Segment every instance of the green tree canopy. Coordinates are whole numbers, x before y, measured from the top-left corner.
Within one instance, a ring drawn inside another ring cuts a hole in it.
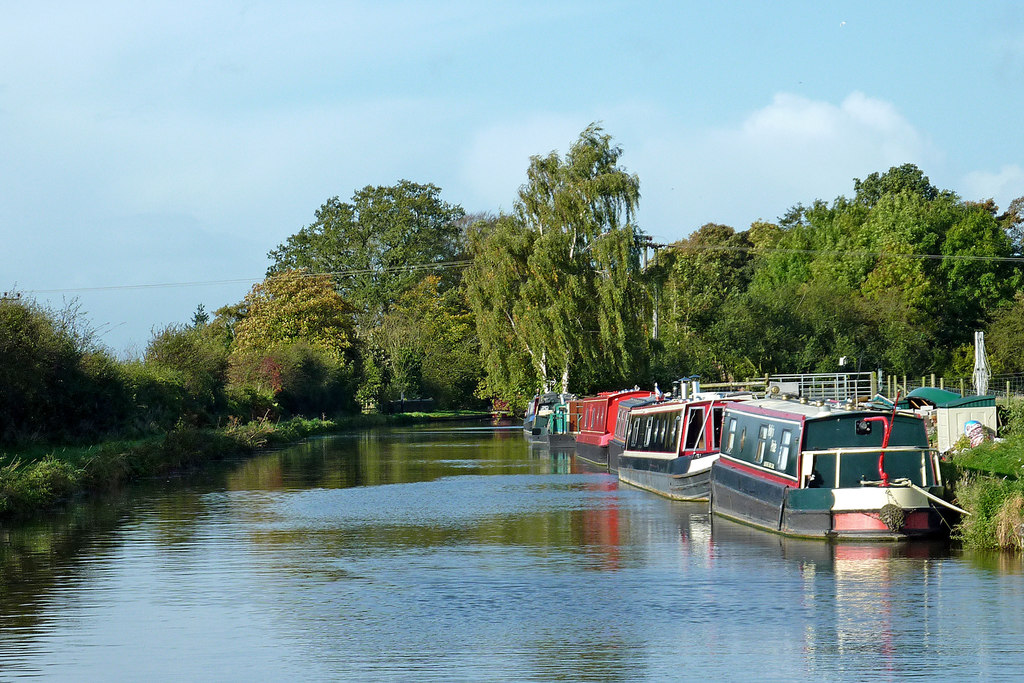
[[[314,221],[267,254],[273,260],[268,275],[301,267],[313,273],[329,273],[334,277],[339,293],[353,304],[368,326],[374,325],[403,292],[431,272],[438,274],[445,289],[458,283],[458,273],[443,267],[461,256],[462,230],[459,222],[464,214],[463,208],[442,201],[439,187],[402,180],[392,186],[367,186],[354,193],[350,202],[344,202],[333,196],[317,210]]]
[[[504,216],[476,248],[474,266],[467,271],[468,292],[475,311],[486,363],[503,344],[497,337],[503,328],[516,340],[517,348],[525,352],[539,381],[545,386],[586,390],[600,384],[628,382],[647,361],[646,320],[650,300],[641,278],[636,228],[632,221],[639,201],[639,180],[617,164],[623,151],[594,123],[574,142],[564,159],[556,153],[533,157],[512,216]],[[502,363],[485,365],[491,382],[505,371]],[[491,277],[500,280],[496,287],[483,282]]]
[[[263,282],[255,285],[243,301],[244,317],[234,325],[234,351],[265,352],[283,342],[302,341],[339,362],[351,359],[355,337],[352,306],[335,291],[330,275],[313,274],[300,270],[288,270],[268,276]]]

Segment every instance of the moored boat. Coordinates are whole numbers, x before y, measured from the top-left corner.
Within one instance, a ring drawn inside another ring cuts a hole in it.
[[[616,473],[618,468],[618,462],[624,450],[629,427],[629,416],[632,410],[637,408],[655,403],[662,399],[652,395],[651,396],[624,400],[618,404],[615,426],[608,442],[607,466],[610,473]]]
[[[564,448],[573,446],[575,442],[574,437],[569,428],[568,403],[573,397],[567,394],[547,393],[537,395],[528,405],[524,420],[524,435],[531,444],[549,447]]]
[[[684,384],[679,398],[632,409],[629,414],[629,425],[624,449],[618,459],[617,472],[620,481],[677,500],[708,500],[710,492],[710,469],[719,452],[723,412],[730,402],[753,398],[751,394],[689,393],[689,385]],[[695,382],[692,388],[700,389]]]
[[[944,521],[937,505],[943,492],[937,453],[929,447],[924,421],[907,413],[861,410],[781,399],[761,399],[727,406],[724,416],[721,455],[711,469],[711,510],[716,514],[786,535],[841,539],[896,540],[941,533]]]
[[[584,460],[602,469],[607,469],[609,465],[609,447],[614,434],[620,406],[623,402],[635,399],[652,400],[655,394],[647,390],[633,389],[615,392],[602,392],[596,396],[586,397],[578,401],[579,406],[578,431],[575,438],[577,458]]]

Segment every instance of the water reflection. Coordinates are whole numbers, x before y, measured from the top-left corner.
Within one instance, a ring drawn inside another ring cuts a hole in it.
[[[952,553],[943,544],[841,545],[789,539],[710,516],[705,504],[671,502],[634,488],[619,488],[614,476],[578,469],[567,455],[529,449],[518,432],[426,428],[376,431],[324,439],[207,470],[199,476],[156,482],[45,522],[9,527],[0,538],[0,679],[31,675],[73,679],[145,678],[232,679],[522,679],[615,680],[700,678],[882,680],[906,677],[999,677],[1024,654],[1024,585],[1019,559]]]

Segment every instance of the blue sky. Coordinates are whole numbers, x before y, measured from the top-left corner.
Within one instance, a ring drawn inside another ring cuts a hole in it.
[[[55,307],[76,298],[105,343],[118,354],[143,351],[153,329],[188,321],[199,302],[210,310],[239,301],[269,265],[265,253],[312,220],[315,210],[332,195],[347,198],[358,188],[405,179],[439,185],[444,198],[471,211],[509,210],[532,155],[564,150],[591,121],[599,121],[623,149],[622,164],[641,178],[640,227],[662,240],[676,240],[712,220],[745,230],[756,219],[774,220],[793,204],[852,194],[853,179],[908,162],[918,164],[935,184],[971,200],[993,197],[1001,207],[1024,192],[1024,140],[1018,121],[1024,98],[1024,8],[1013,3],[849,2],[303,2],[0,2],[0,291],[16,287]]]

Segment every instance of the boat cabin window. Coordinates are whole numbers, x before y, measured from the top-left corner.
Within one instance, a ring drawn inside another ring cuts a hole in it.
[[[730,454],[734,452],[736,434],[737,424],[737,419],[734,417],[730,417],[728,423],[728,431],[726,445],[724,450]]]
[[[644,441],[644,447],[648,447],[651,443],[653,424],[653,418],[649,416],[646,421],[646,429]]]
[[[781,441],[778,453],[777,464],[777,468],[780,470],[786,471],[790,456],[792,437],[792,432],[788,429],[783,429],[781,436]]]
[[[705,450],[706,439],[705,420],[705,410],[701,407],[688,410],[687,415],[687,419],[685,449],[690,450],[694,449],[699,450]]]
[[[755,461],[758,464],[763,464],[768,445],[768,425],[763,424],[759,426],[758,433],[758,440]]]

